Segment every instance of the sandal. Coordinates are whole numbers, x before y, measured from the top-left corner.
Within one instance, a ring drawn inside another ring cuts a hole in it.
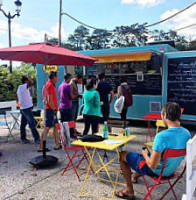
[[[122,189],[121,191],[116,192],[115,195],[116,196],[119,198],[123,199],[134,200],[135,200],[135,196],[134,195],[130,196],[128,194],[127,195],[125,191],[124,193]]]
[[[50,152],[51,150],[52,149],[46,148],[46,152]],[[42,148],[41,150],[39,150],[41,149],[37,150],[37,152],[43,152]]]
[[[54,150],[59,150],[63,147],[60,145],[59,147],[55,147]]]

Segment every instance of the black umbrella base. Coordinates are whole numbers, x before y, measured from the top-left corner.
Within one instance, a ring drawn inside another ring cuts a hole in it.
[[[40,156],[38,156],[32,159],[29,163],[33,165],[34,167],[39,168],[46,168],[54,165],[58,162],[58,158],[54,157],[55,156],[46,155],[45,159],[41,154]]]

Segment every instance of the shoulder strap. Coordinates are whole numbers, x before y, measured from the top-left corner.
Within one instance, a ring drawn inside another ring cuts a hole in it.
[[[121,96],[124,96],[125,90],[124,86],[122,84],[121,86]]]

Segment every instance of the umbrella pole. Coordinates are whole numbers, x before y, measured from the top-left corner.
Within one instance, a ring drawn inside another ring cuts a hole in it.
[[[46,80],[47,64],[48,54],[46,54],[45,57],[45,63],[44,78],[44,103],[43,101],[44,105],[43,104],[44,112],[44,124],[43,139],[43,158],[46,158],[46,81],[48,80]]]
[[[44,79],[44,99],[43,103],[44,115],[44,122],[43,139],[43,155],[38,156],[32,159],[29,163],[33,165],[37,168],[43,168],[48,167],[54,165],[58,162],[58,158],[55,157],[50,155],[46,155],[46,84],[47,72],[46,74],[47,68],[47,64],[48,54],[46,54],[45,57],[45,62]]]

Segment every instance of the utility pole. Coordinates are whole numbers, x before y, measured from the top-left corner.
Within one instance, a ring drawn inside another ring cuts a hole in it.
[[[58,41],[58,45],[61,46],[61,28],[62,14],[62,0],[59,0],[60,5],[59,14],[59,34]]]

